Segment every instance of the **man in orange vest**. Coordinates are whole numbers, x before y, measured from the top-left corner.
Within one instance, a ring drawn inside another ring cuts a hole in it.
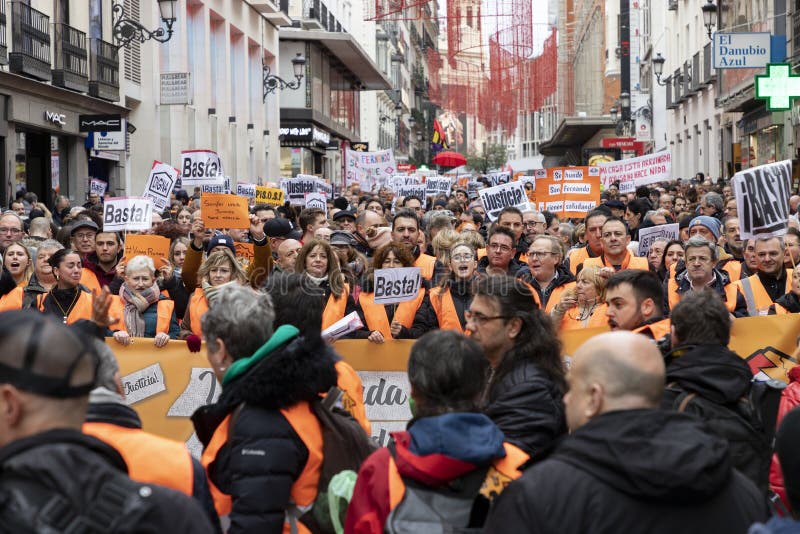
[[[663,295],[662,284],[656,275],[648,271],[636,270],[625,270],[617,273],[609,278],[606,287],[606,296],[608,324],[612,330],[628,330],[646,335],[652,339],[660,342],[665,339],[669,340],[670,328],[669,318],[663,318]]]
[[[216,514],[203,467],[198,460],[192,457],[186,445],[142,430],[142,423],[136,411],[127,405],[125,398],[125,389],[120,376],[119,367],[114,354],[105,342],[95,339],[94,346],[99,356],[95,386],[89,396],[89,405],[82,429],[84,434],[94,436],[116,449],[128,465],[128,474],[133,480],[165,486],[195,498],[207,514],[212,523],[216,525],[219,520]]]
[[[582,269],[584,261],[589,258],[599,257],[603,255],[602,227],[609,215],[605,209],[596,209],[587,214],[584,221],[585,225],[585,231],[586,245],[579,248],[573,249],[569,252],[565,261],[565,266],[575,275]]]
[[[755,238],[755,253],[758,263],[758,272],[755,274],[736,282],[739,292],[740,304],[746,307],[748,316],[767,315],[770,307],[776,300],[791,290],[792,270],[784,268],[784,257],[785,251],[782,238],[778,237]]]
[[[547,313],[551,312],[555,305],[559,303],[564,292],[575,287],[575,278],[570,271],[561,264],[563,255],[560,239],[547,235],[539,235],[533,241],[527,253],[528,266],[523,268],[518,272],[517,276],[532,286],[538,294],[542,309]]]
[[[583,263],[584,267],[593,266],[599,267],[610,275],[612,271],[620,271],[630,269],[649,271],[649,264],[647,258],[633,256],[627,247],[631,240],[624,221],[618,218],[613,217],[606,219],[602,226],[602,232],[603,252],[602,256],[586,259]]]
[[[434,275],[435,257],[423,253],[418,244],[419,238],[419,220],[415,213],[408,209],[401,209],[395,216],[392,222],[392,239],[393,241],[406,247],[411,251],[415,259],[414,266],[420,268],[421,275],[424,280],[430,281]]]

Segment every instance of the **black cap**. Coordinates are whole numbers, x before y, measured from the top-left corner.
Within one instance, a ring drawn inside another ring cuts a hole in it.
[[[340,211],[339,211],[333,215],[333,221],[337,221],[343,218],[348,217],[353,219],[354,221],[356,218],[356,216],[354,212],[349,210],[342,210]]]
[[[70,236],[74,235],[77,230],[84,228],[88,228],[98,233],[99,229],[96,223],[91,220],[85,219],[81,219],[72,224],[70,230]]]
[[[287,238],[292,231],[292,225],[290,221],[284,218],[279,217],[268,220],[265,224],[263,230],[267,237],[280,237]]]
[[[604,203],[609,209],[623,209],[623,211],[626,207],[625,205],[622,201],[615,199],[608,201]]]
[[[337,230],[331,233],[330,245],[343,245],[356,246],[358,242],[351,232],[341,230]]]

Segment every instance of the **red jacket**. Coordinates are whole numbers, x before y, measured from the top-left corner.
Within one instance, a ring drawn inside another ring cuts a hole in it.
[[[788,374],[790,381],[789,385],[783,390],[778,410],[776,425],[776,430],[779,426],[784,416],[791,410],[800,404],[800,365],[789,370]],[[773,491],[778,494],[788,510],[791,510],[791,506],[786,494],[783,476],[777,454],[773,454],[769,477],[770,486]]]

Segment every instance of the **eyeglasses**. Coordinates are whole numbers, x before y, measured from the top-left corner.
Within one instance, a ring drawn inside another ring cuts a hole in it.
[[[16,228],[0,227],[0,234],[9,234],[16,235],[22,233],[22,230]]]
[[[528,221],[523,223],[523,225],[526,227],[534,227],[537,225],[542,225],[546,224],[544,222],[536,221]]]
[[[468,262],[474,260],[474,256],[467,254],[461,254],[457,255],[451,256],[451,260],[453,261],[462,262]]]
[[[89,233],[75,233],[73,237],[79,240],[87,240],[94,239],[95,237],[95,233],[91,232],[87,232]]]
[[[487,316],[479,312],[474,312],[470,310],[466,310],[464,313],[464,316],[467,321],[474,321],[477,325],[482,325],[489,321],[499,319],[507,319],[512,317],[510,316],[499,315],[497,316]]]
[[[550,255],[554,255],[555,253],[554,252],[542,251],[530,251],[526,254],[530,258],[541,258],[546,257]]]
[[[488,248],[492,250],[497,250],[505,253],[509,252],[514,249],[513,248],[506,245],[498,244],[490,244],[489,243]]]

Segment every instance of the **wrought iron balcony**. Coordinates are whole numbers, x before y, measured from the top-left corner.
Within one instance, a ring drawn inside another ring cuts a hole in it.
[[[95,97],[113,102],[119,101],[119,61],[116,47],[112,44],[98,39],[91,39],[90,71],[89,94]]]
[[[54,61],[52,75],[52,83],[57,86],[84,93],[88,91],[89,86],[88,75],[88,58],[85,33],[65,24],[54,24]]]
[[[8,55],[6,31],[7,31],[6,6],[5,2],[0,1],[0,65],[8,65]]]
[[[49,17],[18,0],[10,1],[11,11],[12,39],[12,50],[9,56],[11,72],[32,77],[44,81],[51,81],[50,36],[50,30]]]

